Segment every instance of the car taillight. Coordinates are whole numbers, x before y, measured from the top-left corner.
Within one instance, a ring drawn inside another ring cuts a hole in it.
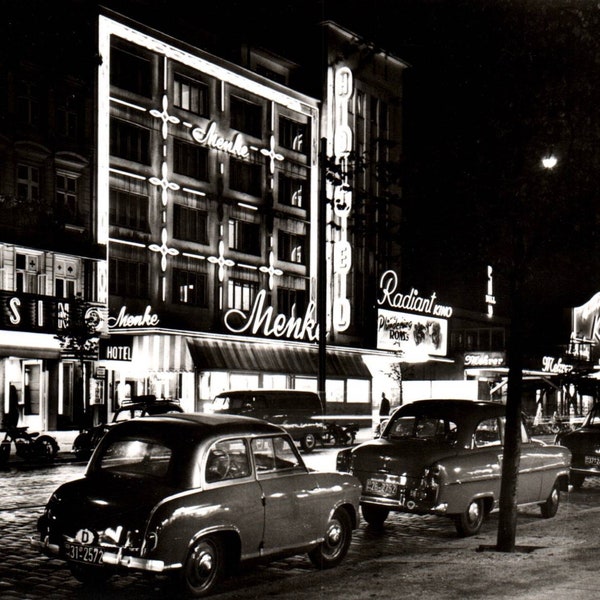
[[[351,449],[341,451],[337,454],[336,463],[336,467],[337,471],[344,472],[351,472],[352,454]]]

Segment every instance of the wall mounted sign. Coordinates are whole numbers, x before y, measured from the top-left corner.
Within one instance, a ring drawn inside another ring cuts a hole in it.
[[[464,368],[486,368],[502,367],[506,365],[506,357],[504,352],[469,352],[464,354]]]
[[[99,360],[117,360],[130,362],[132,359],[133,336],[127,336],[117,335],[119,336],[114,336],[110,339],[101,339],[99,345]]]
[[[266,290],[261,290],[257,295],[253,306],[249,313],[236,309],[229,309],[224,316],[224,324],[229,331],[238,334],[248,334],[292,340],[318,341],[319,329],[316,319],[315,302],[310,302],[303,316],[296,317],[294,313],[290,316],[279,313],[275,314],[272,306],[266,304]]]
[[[422,360],[426,360],[429,355],[438,356],[445,356],[447,352],[447,338],[448,324],[446,320],[433,317],[383,309],[379,309],[377,325],[377,349],[401,351],[409,361],[414,357],[418,357]]]
[[[152,307],[147,305],[143,314],[131,314],[127,312],[127,306],[122,306],[117,317],[110,316],[108,319],[108,325],[110,329],[121,328],[155,327],[159,324],[160,320],[157,314],[152,312]]]

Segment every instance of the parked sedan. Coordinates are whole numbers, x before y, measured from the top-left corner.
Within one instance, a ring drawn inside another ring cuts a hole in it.
[[[570,477],[571,483],[575,489],[580,488],[587,476],[600,476],[600,404],[596,404],[590,410],[581,426],[573,431],[559,433],[556,437],[555,443],[568,447],[572,454]]]
[[[65,560],[74,576],[82,581],[100,582],[121,571],[134,570],[152,574],[171,574],[184,594],[199,598],[211,592],[224,574],[241,562],[306,552],[317,568],[329,568],[338,564],[346,555],[354,528],[358,525],[360,482],[348,474],[316,472],[307,469],[291,437],[282,428],[254,418],[198,414],[175,414],[136,419],[112,426],[100,442],[89,463],[84,478],[64,484],[54,492],[38,522],[39,536],[31,541],[47,555]]]
[[[499,505],[505,418],[505,406],[499,403],[465,400],[422,400],[401,407],[393,413],[379,438],[339,452],[337,456],[337,470],[357,475],[362,485],[361,506],[363,518],[370,524],[381,527],[390,511],[442,515],[453,519],[460,536],[474,535],[480,530],[484,517]],[[523,424],[521,428],[522,446],[517,500],[519,504],[540,504],[543,517],[554,517],[559,507],[560,491],[568,488],[570,453],[565,447],[549,445],[530,439]]]
[[[159,400],[153,395],[137,396],[132,402],[124,402],[116,411],[111,422],[98,425],[94,427],[85,428],[75,437],[72,447],[72,451],[78,460],[88,460],[97,444],[110,427],[119,422],[143,416],[164,414],[183,411],[178,401],[168,400]]]

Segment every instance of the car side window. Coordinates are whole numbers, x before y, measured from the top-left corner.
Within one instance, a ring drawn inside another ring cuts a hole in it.
[[[269,472],[285,471],[300,466],[300,462],[294,448],[287,437],[280,436],[265,438],[259,438],[252,440],[252,451],[256,468],[258,474]]]
[[[475,447],[481,448],[479,447],[500,446],[501,444],[501,440],[498,419],[494,418],[490,418],[482,421],[476,427],[474,435],[474,441]]]
[[[214,444],[208,452],[205,469],[205,479],[207,483],[213,483],[219,481],[230,480],[248,476],[250,473],[250,468],[248,454],[246,445],[244,441],[239,439],[220,441]]]

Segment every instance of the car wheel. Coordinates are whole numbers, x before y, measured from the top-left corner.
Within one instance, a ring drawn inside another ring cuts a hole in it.
[[[181,587],[186,594],[192,597],[202,597],[208,595],[216,586],[224,571],[224,555],[222,543],[217,537],[209,536],[195,542],[189,552],[181,573]]]
[[[57,442],[49,436],[43,435],[33,441],[34,447],[34,456],[40,460],[45,462],[49,462],[55,459],[59,449]]]
[[[314,434],[309,433],[304,436],[301,441],[301,446],[302,450],[308,453],[312,452],[315,448],[317,443],[316,438]]]
[[[551,518],[555,516],[558,510],[560,502],[560,495],[559,484],[557,480],[553,486],[551,491],[548,497],[544,503],[540,505],[541,513],[543,518]]]
[[[346,555],[350,545],[352,536],[352,527],[350,518],[347,512],[342,509],[337,509],[328,522],[324,541],[319,544],[316,548],[309,552],[308,556],[313,564],[320,569],[326,569],[331,568],[339,564]]]
[[[570,476],[570,483],[573,487],[573,488],[577,490],[581,488],[584,482],[586,476],[584,474],[578,473],[571,473]]]
[[[370,504],[361,504],[361,509],[363,517],[368,524],[375,527],[381,527],[384,523],[389,514],[389,509],[384,507],[379,506]]]
[[[483,501],[480,499],[476,499],[471,501],[466,511],[465,512],[455,516],[455,526],[458,533],[461,537],[466,537],[474,535],[478,533],[482,525],[484,518],[484,510]]]
[[[74,563],[70,563],[69,566],[71,573],[79,582],[89,585],[103,585],[113,574],[111,571],[104,568]]]

